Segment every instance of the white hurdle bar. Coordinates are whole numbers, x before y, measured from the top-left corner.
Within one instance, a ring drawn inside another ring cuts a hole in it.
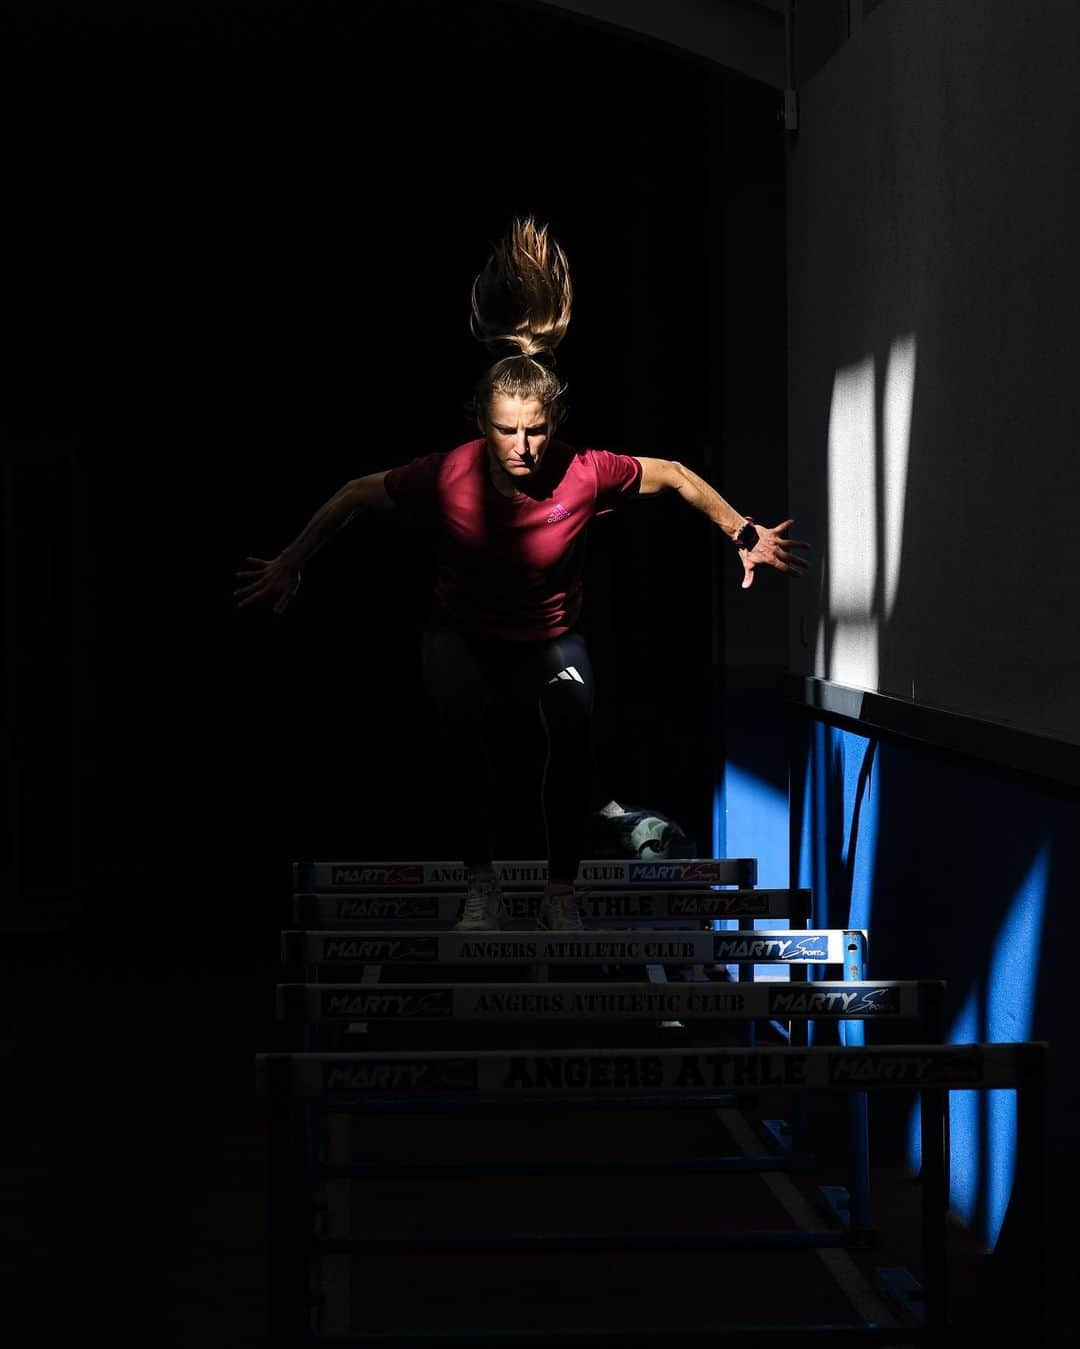
[[[365,963],[385,964],[666,964],[693,965],[709,963],[812,965],[845,965],[850,946],[865,952],[868,934],[863,929],[684,931],[622,930],[570,932],[524,931],[520,932],[328,931],[285,930],[281,935],[282,963],[304,965]]]
[[[807,889],[680,889],[665,891],[652,887],[578,890],[577,905],[584,923],[693,923],[744,918],[789,918],[794,926],[804,927],[810,911],[811,892]],[[465,895],[464,889],[452,891],[362,892],[340,893],[310,892],[292,895],[292,920],[300,928],[393,927],[399,924],[449,926],[458,919]],[[527,923],[538,915],[540,891],[509,891],[504,896],[511,922]]]
[[[911,1019],[930,1023],[939,1017],[945,985],[943,981],[795,981],[780,983],[666,983],[450,984],[280,984],[277,988],[277,1017],[290,1023],[347,1024],[354,1022],[415,1023],[547,1021],[693,1019],[725,1020],[858,1019],[892,1022]]]
[[[462,861],[363,860],[359,861],[300,861],[293,863],[293,889],[297,892],[436,889],[464,889],[467,881]],[[585,888],[657,886],[667,887],[715,885],[754,888],[757,878],[757,859],[663,859],[647,860],[614,858],[581,860],[575,883]],[[497,860],[493,864],[503,889],[541,889],[547,881],[547,863],[543,860]]]

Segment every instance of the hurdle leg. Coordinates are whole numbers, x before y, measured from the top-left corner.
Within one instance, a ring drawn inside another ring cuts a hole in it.
[[[378,964],[365,964],[363,968],[360,983],[364,985],[375,985],[381,981],[383,967]],[[347,1025],[347,1034],[354,1035],[367,1035],[369,1032],[370,1022],[352,1022]]]
[[[1015,1193],[1018,1203],[1021,1235],[1027,1246],[1026,1256],[1021,1265],[1020,1314],[1026,1334],[1023,1342],[1032,1349],[1044,1349],[1048,1341],[1046,1285],[1047,1254],[1046,1203],[1046,1096],[1043,1058],[1041,1054],[1028,1069],[1026,1082],[1017,1090],[1017,1119],[1018,1161]]]
[[[939,1088],[924,1088],[921,1093],[922,1198],[922,1231],[924,1328],[943,1332],[947,1323],[948,1299],[946,1249],[946,1228],[948,1204],[948,1185],[945,1160],[946,1092]]]
[[[808,1163],[812,1150],[811,1116],[809,1094],[805,1091],[794,1091],[792,1095],[790,1109],[789,1133],[791,1153]],[[801,1020],[789,1022],[789,1046],[794,1047],[809,1047],[811,1038],[810,1034],[812,1022]]]
[[[650,983],[655,984],[668,983],[665,966],[658,964],[648,964],[645,969]],[[655,1022],[657,1029],[664,1030],[681,1030],[686,1028],[683,1022],[676,1020]]]
[[[320,1049],[319,1028],[309,1022],[305,1022],[302,1029],[303,1052],[316,1052]],[[304,984],[311,984],[320,982],[320,973],[318,965],[310,963],[305,959],[301,967],[301,978]]]
[[[352,1274],[350,1258],[346,1255],[324,1254],[320,1261],[319,1331],[325,1335],[348,1335],[351,1326],[352,1310]],[[350,1226],[350,1209],[348,1185],[326,1181],[327,1197],[324,1213],[329,1232],[324,1231],[322,1235],[347,1233]],[[349,1156],[351,1140],[351,1120],[339,1112],[326,1120],[329,1143],[326,1162],[330,1167]]]
[[[870,1196],[868,1094],[864,1091],[852,1092],[849,1104],[849,1126],[851,1157],[849,1174],[848,1221],[852,1233],[868,1233],[871,1227]],[[841,1032],[845,1046],[861,1046],[865,1044],[864,1022],[841,1023]]]
[[[307,1335],[310,1329],[310,1274],[308,1257],[311,1219],[307,1143],[302,1104],[291,1096],[290,1067],[287,1060],[269,1064],[265,1099],[266,1183],[268,1227],[267,1254],[267,1343],[271,1349],[287,1349]]]
[[[864,1090],[852,1094],[849,1106],[851,1165],[850,1169],[849,1220],[852,1232],[868,1233],[871,1225],[870,1204],[869,1136],[868,1095]],[[865,939],[860,931],[846,931],[845,936],[845,978],[852,981],[861,981],[867,978],[867,956]],[[849,1046],[865,1046],[865,1023],[861,1021],[841,1022],[841,1042]]]

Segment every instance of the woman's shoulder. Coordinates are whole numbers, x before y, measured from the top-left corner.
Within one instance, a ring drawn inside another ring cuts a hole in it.
[[[591,460],[617,458],[624,458],[628,456],[618,451],[591,445],[584,445],[577,447],[568,447],[573,455],[580,460],[586,461]]]
[[[484,443],[483,438],[476,438],[464,442],[445,452],[447,458],[454,457],[464,459],[477,457]]]

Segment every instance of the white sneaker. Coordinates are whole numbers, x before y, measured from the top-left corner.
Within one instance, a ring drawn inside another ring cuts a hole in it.
[[[573,888],[554,890],[545,889],[540,906],[538,920],[538,928],[555,931],[583,931],[583,925]]]
[[[454,926],[461,931],[487,931],[500,929],[510,916],[497,877],[469,876],[468,887],[462,915]]]

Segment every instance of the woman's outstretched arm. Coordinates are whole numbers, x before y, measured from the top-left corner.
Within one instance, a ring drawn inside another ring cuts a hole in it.
[[[795,577],[803,576],[809,563],[800,553],[811,548],[806,540],[783,537],[794,521],[790,519],[770,528],[742,516],[703,479],[676,461],[642,458],[642,476],[639,495],[653,495],[669,489],[676,490],[684,500],[702,512],[738,544],[744,571],[742,588],[750,588],[756,565],[766,564]],[[745,525],[750,525],[751,542],[746,546],[738,540]]]
[[[365,509],[388,510],[394,507],[384,485],[386,470],[350,481],[319,508],[296,538],[274,559],[245,558],[249,568],[236,572],[237,578],[246,582],[233,591],[238,607],[273,600],[274,613],[283,613],[299,587],[302,566],[332,537],[348,524],[357,512]]]

